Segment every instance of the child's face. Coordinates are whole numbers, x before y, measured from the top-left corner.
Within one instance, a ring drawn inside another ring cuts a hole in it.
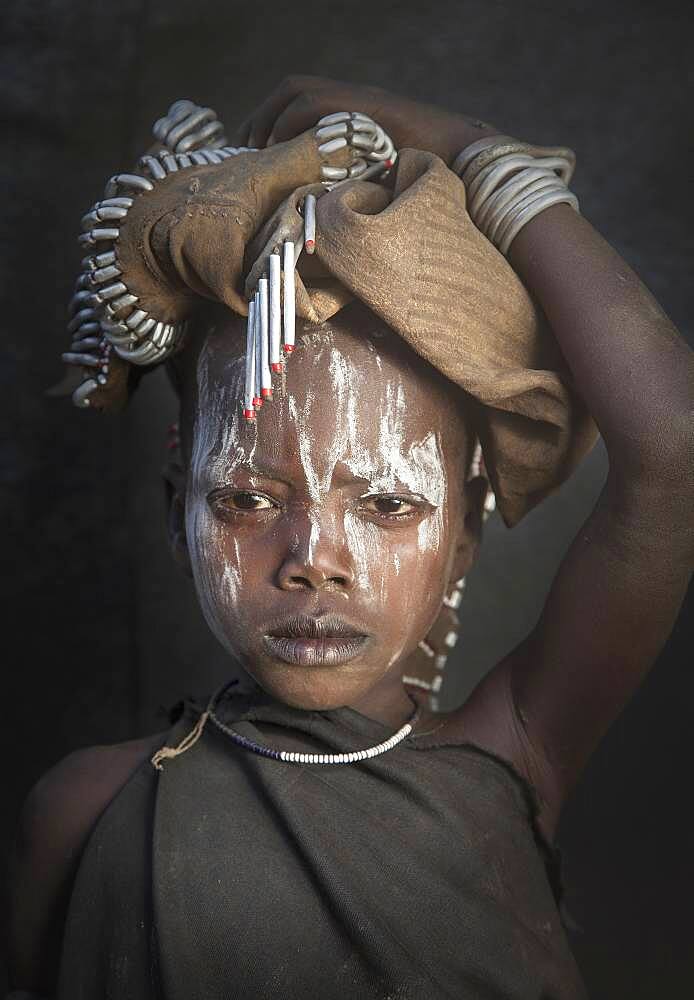
[[[284,379],[276,377],[275,399],[262,407],[256,422],[248,423],[238,416],[244,381],[244,360],[224,329],[209,335],[197,360],[197,411],[193,427],[185,429],[190,454],[186,492],[186,539],[197,591],[206,619],[216,636],[266,691],[285,703],[307,709],[339,707],[359,699],[388,675],[399,684],[406,659],[432,626],[450,582],[466,572],[474,548],[465,521],[469,499],[465,487],[467,443],[463,419],[431,377],[414,373],[389,339],[357,333],[335,323],[305,340],[299,337]]]

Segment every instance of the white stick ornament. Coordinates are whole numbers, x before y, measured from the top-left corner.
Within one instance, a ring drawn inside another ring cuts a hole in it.
[[[283,324],[284,354],[290,354],[294,350],[295,338],[295,277],[294,242],[286,241],[283,246],[283,270],[284,278],[283,301]]]
[[[269,364],[269,324],[268,279],[264,277],[258,281],[260,304],[260,320],[259,329],[261,345],[261,396],[263,400],[272,398],[271,374]]]
[[[304,200],[304,245],[307,253],[313,254],[315,250],[316,222],[316,199],[315,195],[307,194]]]
[[[262,359],[260,329],[260,298],[259,293],[257,290],[254,295],[254,340],[255,364],[255,384],[254,406],[257,411],[263,405],[262,390]]]
[[[280,373],[284,370],[280,355],[281,331],[281,259],[278,252],[273,252],[270,256],[269,287],[269,323],[270,345],[270,367],[272,373]]]
[[[248,307],[247,332],[246,361],[245,395],[243,415],[247,420],[255,420],[254,398],[255,394],[256,362],[255,337],[255,301],[251,301]]]
[[[296,267],[302,251],[313,254],[316,247],[316,194],[306,194],[301,207],[303,218],[303,232],[297,242],[283,241],[281,252],[278,247],[270,255],[267,273],[259,280],[252,300],[249,304],[244,415],[251,420],[264,401],[273,399],[272,374],[283,372],[285,360],[295,349],[296,305]],[[384,175],[391,168],[397,156],[390,139],[376,123],[366,115],[354,112],[339,112],[321,119],[315,136],[320,142],[319,151],[324,157],[350,144],[354,156],[350,167],[335,167],[328,163],[321,164],[322,187],[326,192],[346,181]],[[224,147],[219,155],[228,151]]]

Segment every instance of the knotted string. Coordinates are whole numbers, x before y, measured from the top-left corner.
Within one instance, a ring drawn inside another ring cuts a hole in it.
[[[175,758],[188,750],[200,739],[214,705],[227,689],[239,683],[238,678],[225,683],[213,693],[209,700],[206,708],[200,715],[192,730],[186,735],[176,747],[163,746],[151,758],[152,765],[158,770],[163,770],[162,761]]]

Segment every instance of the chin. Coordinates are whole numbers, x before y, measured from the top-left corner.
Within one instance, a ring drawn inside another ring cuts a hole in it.
[[[327,711],[343,707],[349,703],[364,696],[379,679],[381,675],[371,676],[362,671],[347,673],[344,667],[304,668],[279,664],[275,666],[247,671],[266,693],[289,706],[309,711]]]

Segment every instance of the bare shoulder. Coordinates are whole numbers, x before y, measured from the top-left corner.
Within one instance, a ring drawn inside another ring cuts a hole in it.
[[[31,789],[23,805],[18,831],[19,835],[27,833],[32,841],[48,823],[54,836],[71,839],[78,830],[86,826],[91,829],[94,821],[139,765],[165,739],[166,731],[117,744],[92,746],[76,750],[64,757],[44,774]]]
[[[99,817],[144,760],[162,744],[166,733],[159,733],[119,744],[95,746],[77,750],[67,755],[42,776],[28,793],[22,808],[16,830],[10,869],[10,982],[13,987],[49,992],[55,988],[64,921],[74,879],[82,852]]]

